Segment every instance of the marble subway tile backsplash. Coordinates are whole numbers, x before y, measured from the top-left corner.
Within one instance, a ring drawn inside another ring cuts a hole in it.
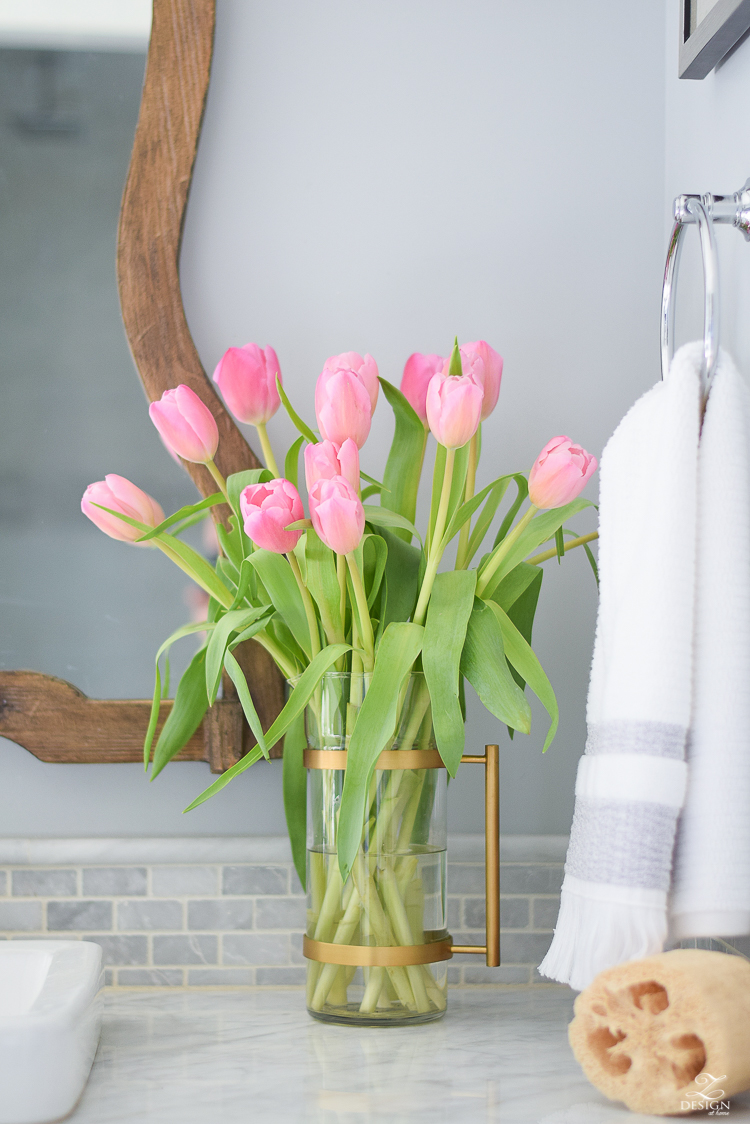
[[[0,839],[0,938],[89,939],[101,944],[109,985],[121,987],[238,987],[303,986],[306,963],[301,951],[306,902],[291,862],[287,840],[274,837],[232,837],[203,839]],[[458,955],[449,963],[449,979],[453,985],[513,986],[544,982],[534,970],[548,948],[557,914],[566,843],[565,837],[507,836],[501,845],[501,967],[488,969],[480,956]],[[457,944],[483,944],[485,922],[483,836],[455,836],[449,843],[448,892],[448,926]]]

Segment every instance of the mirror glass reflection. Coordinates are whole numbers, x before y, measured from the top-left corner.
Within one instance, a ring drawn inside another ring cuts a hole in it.
[[[148,418],[145,397],[131,359],[120,317],[115,271],[118,214],[138,115],[146,56],[143,50],[84,50],[17,47],[0,49],[0,365],[2,384],[0,419],[0,667],[30,669],[65,678],[93,697],[144,697],[152,693],[154,652],[164,638],[197,611],[195,593],[158,551],[125,545],[104,536],[80,513],[80,498],[87,484],[113,472],[127,477],[158,499],[167,512],[198,497],[188,476],[166,453]],[[182,662],[178,653],[173,672],[179,674]]]

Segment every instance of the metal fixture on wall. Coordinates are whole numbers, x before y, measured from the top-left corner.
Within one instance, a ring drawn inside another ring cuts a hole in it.
[[[673,351],[674,299],[677,273],[683,241],[683,234],[687,225],[698,225],[700,238],[704,276],[704,357],[701,372],[702,407],[704,408],[718,359],[720,331],[719,276],[718,259],[713,224],[733,225],[743,233],[746,241],[750,241],[750,178],[743,187],[731,196],[682,194],[674,200],[674,225],[668,248],[663,285],[661,313],[661,361],[662,379],[668,373]]]

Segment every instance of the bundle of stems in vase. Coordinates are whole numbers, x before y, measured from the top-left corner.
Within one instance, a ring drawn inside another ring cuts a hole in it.
[[[379,755],[386,748],[436,747],[449,775],[455,776],[464,749],[465,679],[489,711],[513,733],[531,731],[527,684],[550,714],[545,751],[555,735],[559,714],[553,690],[530,644],[542,579],[541,563],[582,545],[596,571],[588,543],[597,534],[575,535],[566,522],[591,503],[579,495],[596,468],[596,459],[564,435],[548,441],[529,473],[508,472],[475,491],[483,426],[497,404],[504,361],[485,341],[455,345],[449,357],[413,354],[406,363],[400,389],[380,377],[373,357],[349,352],[327,359],[314,391],[317,433],[300,418],[285,394],[275,351],[252,344],[226,351],[213,378],[234,417],[256,427],[267,468],[236,473],[225,480],[214,463],[219,437],[213,413],[187,385],[168,390],[148,411],[165,444],[177,457],[206,465],[218,485],[216,493],[165,518],[159,503],[116,474],[88,487],[82,501],[83,512],[111,537],[159,549],[208,594],[207,618],[173,632],[158,651],[152,714],[144,746],[144,764],[152,763],[152,780],[189,740],[219,693],[223,671],[232,681],[257,744],[189,806],[193,809],[244,772],[284,737],[284,794],[288,828],[297,871],[306,880],[305,710],[310,744],[347,751],[346,771],[329,780],[333,812],[318,841],[320,856],[311,867],[311,928],[320,940],[418,944],[425,930],[425,876],[418,879],[438,791],[421,770],[376,771]],[[290,684],[287,702],[269,729],[264,730],[234,649],[247,641],[263,645]],[[436,989],[429,970],[371,969],[365,988],[365,1005],[390,997],[420,1007]],[[381,482],[362,471],[359,461],[381,390],[395,416],[394,436]],[[193,633],[206,634],[177,687],[172,711],[154,743],[160,702],[168,689],[168,653],[174,642]],[[227,520],[216,524],[220,554],[214,566],[179,536],[218,505],[229,505]],[[280,473],[265,427],[282,403],[300,435],[288,451]],[[422,536],[415,525],[419,487],[430,434],[437,440],[429,516]],[[316,974],[311,1001],[324,1003],[344,978],[325,967]],[[298,487],[302,456],[308,504],[307,516]],[[451,566],[440,565],[455,539]]]

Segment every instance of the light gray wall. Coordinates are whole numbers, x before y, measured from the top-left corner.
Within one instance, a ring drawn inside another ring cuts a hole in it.
[[[666,145],[665,222],[670,218],[673,198],[680,193],[732,194],[750,177],[750,119],[747,108],[750,91],[750,37],[739,43],[720,65],[702,81],[686,81],[677,79],[678,4],[667,0],[666,77]],[[745,376],[750,378],[750,246],[733,228],[716,226],[721,282],[721,342],[732,354]],[[677,343],[699,336],[702,326],[702,269],[697,232],[688,230],[684,238],[684,249],[680,266],[677,300],[678,318]]]
[[[626,408],[658,375],[657,316],[663,253],[663,10],[648,0],[633,0],[627,22],[616,5],[580,0],[575,4],[432,0],[219,1],[213,76],[185,231],[181,274],[189,323],[208,371],[227,346],[253,340],[276,347],[288,390],[300,411],[312,418],[314,381],[327,355],[346,349],[372,352],[385,376],[396,382],[411,350],[446,352],[452,338],[487,338],[507,360],[500,405],[486,429],[481,481],[529,464],[550,436],[566,432],[597,454]],[[188,818],[178,812],[210,779],[205,765],[173,765],[150,787],[137,766],[46,766],[8,745],[1,749],[0,832],[48,835],[283,832],[279,766],[260,764]],[[499,740],[503,750],[502,829],[510,833],[565,833],[571,818],[575,766],[583,746],[585,698],[596,605],[593,582],[583,557],[569,557],[563,566],[549,565],[534,642],[561,701],[560,734],[546,757],[540,754],[546,719],[536,710],[534,732],[511,743],[495,721],[470,700],[469,744]],[[481,830],[481,771],[465,769],[451,789],[451,828],[460,831]],[[381,472],[390,438],[389,408],[381,402],[362,462],[369,473]],[[269,427],[278,454],[294,436],[280,414]]]

